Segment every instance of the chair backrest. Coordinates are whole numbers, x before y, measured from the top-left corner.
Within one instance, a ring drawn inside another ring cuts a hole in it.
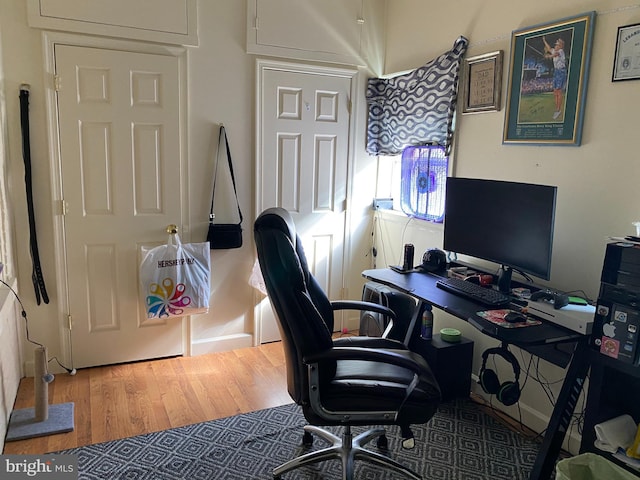
[[[290,214],[282,208],[270,208],[261,213],[254,224],[254,233],[259,263],[271,304],[277,319],[283,342],[286,363],[288,391],[294,401],[300,405],[308,402],[308,374],[306,365],[301,361],[305,356],[323,351],[332,347],[333,312],[330,302],[309,270],[302,246]]]

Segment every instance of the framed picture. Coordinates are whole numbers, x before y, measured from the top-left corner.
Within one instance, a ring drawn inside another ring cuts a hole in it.
[[[640,79],[640,24],[634,24],[620,27],[618,28],[612,78],[612,81]]]
[[[580,146],[581,141],[584,110],[595,17],[595,10],[578,16],[514,31],[511,40],[511,53],[503,143]]]
[[[502,71],[503,57],[503,50],[493,52],[464,59],[464,76],[462,85],[463,93],[463,100],[462,113],[476,113],[500,110],[501,104]]]

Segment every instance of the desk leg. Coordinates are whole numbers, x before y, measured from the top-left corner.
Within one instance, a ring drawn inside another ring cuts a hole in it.
[[[404,345],[411,350],[412,342],[415,342],[417,337],[420,337],[421,329],[421,317],[424,310],[424,305],[430,305],[420,299],[415,309],[411,320],[404,340]]]
[[[589,356],[588,337],[584,336],[577,344],[557,401],[555,406],[542,444],[529,479],[534,480],[549,480],[553,470],[565,436],[572,419],[589,367]]]

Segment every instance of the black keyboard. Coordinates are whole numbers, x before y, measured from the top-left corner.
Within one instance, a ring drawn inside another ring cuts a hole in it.
[[[437,281],[436,285],[440,288],[452,293],[491,307],[500,307],[509,305],[511,302],[511,298],[503,293],[493,289],[484,287],[458,278],[444,278]]]

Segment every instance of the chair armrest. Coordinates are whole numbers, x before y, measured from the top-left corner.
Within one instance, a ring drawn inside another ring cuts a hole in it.
[[[381,337],[355,336],[346,336],[333,339],[333,347],[346,347],[350,348],[355,347],[360,347],[370,349],[397,350],[408,350],[402,342],[398,340]]]
[[[372,311],[383,314],[389,318],[389,322],[381,336],[383,338],[387,338],[394,327],[394,325],[398,318],[395,312],[391,309],[385,306],[373,302],[353,300],[341,300],[339,301],[332,301],[331,305],[334,311],[339,310],[345,310],[349,309],[351,310]]]
[[[333,310],[343,310],[347,309],[364,311],[368,310],[383,314],[394,320],[397,318],[395,312],[389,308],[379,304],[371,302],[354,300],[342,300],[338,301],[332,301],[331,304]]]

